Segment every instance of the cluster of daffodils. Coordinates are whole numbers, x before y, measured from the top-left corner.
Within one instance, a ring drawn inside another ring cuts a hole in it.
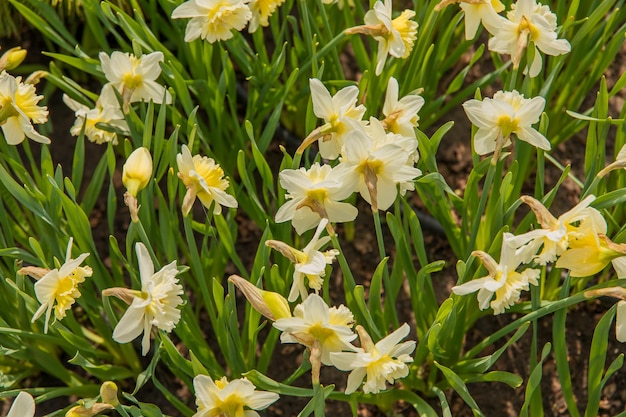
[[[186,28],[184,40],[189,43],[199,38],[210,43],[223,40],[227,40],[233,37],[233,31],[242,31],[248,24],[248,32],[253,33],[261,26],[265,27],[269,25],[269,18],[285,0],[189,0],[178,6],[172,13],[171,18],[176,19],[182,18],[190,19]]]
[[[519,300],[521,291],[529,289],[529,284],[537,285],[540,271],[529,267],[518,273],[517,269],[523,264],[532,264],[544,266],[554,262],[554,267],[568,269],[571,277],[586,277],[599,273],[611,262],[619,278],[626,278],[626,244],[616,244],[607,237],[607,224],[601,212],[589,205],[595,200],[595,196],[589,195],[574,207],[557,218],[553,216],[541,202],[529,196],[522,196],[521,200],[529,206],[537,218],[540,228],[516,236],[504,232],[500,258],[498,263],[487,253],[474,250],[473,255],[479,258],[488,271],[488,276],[467,282],[452,289],[455,294],[464,295],[478,291],[479,308],[483,310],[491,307],[495,314],[499,314]]]
[[[310,79],[310,86],[314,113],[324,123],[309,134],[297,151],[298,158],[308,146],[317,141],[321,158],[338,162],[331,165],[312,164],[310,168],[288,169],[281,171],[279,178],[281,186],[287,190],[286,203],[278,209],[275,218],[277,222],[290,221],[298,234],[315,227],[325,218],[329,223],[353,221],[359,212],[353,205],[340,201],[348,198],[354,192],[358,192],[372,207],[373,211],[386,210],[392,205],[398,194],[404,195],[406,191],[414,189],[414,179],[421,175],[421,171],[414,166],[418,158],[415,129],[418,121],[417,113],[423,104],[423,100],[418,94],[409,94],[398,101],[398,85],[396,79],[390,78],[384,109],[385,118],[381,120],[371,117],[369,121],[361,120],[366,110],[363,105],[357,105],[358,90],[356,86],[345,87],[332,96],[318,79]]]
[[[542,61],[541,52],[547,55],[556,56],[566,54],[571,50],[571,46],[566,39],[558,39],[556,15],[550,11],[549,7],[533,0],[520,0],[512,4],[505,18],[497,13],[504,11],[504,5],[498,0],[442,0],[436,9],[441,9],[451,3],[459,3],[465,15],[465,35],[467,40],[475,38],[480,22],[492,36],[489,40],[488,45],[490,50],[501,54],[510,55],[514,68],[518,68],[527,48],[531,46],[534,50],[533,59],[523,71],[531,77],[535,77],[542,71]]]
[[[40,143],[49,144],[51,140],[36,131],[33,124],[42,124],[48,121],[48,112],[47,107],[37,105],[44,97],[36,94],[35,87],[42,75],[41,73],[34,73],[24,81],[19,77],[12,76],[7,72],[16,68],[25,59],[26,51],[18,47],[6,51],[0,58],[0,127],[6,142],[10,145],[20,144],[26,137]]]

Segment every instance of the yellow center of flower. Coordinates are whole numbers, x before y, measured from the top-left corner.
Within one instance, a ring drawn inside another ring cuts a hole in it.
[[[242,398],[237,394],[233,393],[224,400],[223,401],[217,400],[215,404],[215,409],[222,412],[215,414],[208,414],[217,417],[244,417],[244,403]],[[217,386],[217,380],[216,383]]]
[[[410,19],[415,15],[415,12],[411,10],[404,10],[400,16],[392,20],[392,28],[399,32],[405,47],[405,51],[402,58],[407,58],[411,53],[416,37],[418,24]]]
[[[1,99],[0,100],[0,124],[2,124],[9,118],[17,115],[17,111],[15,109],[12,104],[12,100],[6,97]]]
[[[519,122],[517,118],[512,118],[507,115],[503,115],[498,118],[497,123],[501,130],[503,138],[507,138],[510,134],[515,132],[518,128],[518,124]]]
[[[79,283],[85,282],[84,275],[80,269],[82,268],[79,268],[69,275],[58,280],[56,289],[54,293],[56,302],[55,311],[55,316],[58,321],[65,317],[67,309],[70,309],[76,298],[80,297],[81,294],[77,287]]]
[[[131,73],[126,73],[122,78],[125,87],[130,90],[133,90],[140,87],[143,83],[143,77],[139,75]]]
[[[228,180],[223,179],[224,173],[223,169],[211,159],[209,158],[196,155],[193,159],[195,171],[203,178],[208,186],[225,190],[228,186]]]
[[[306,197],[311,200],[319,201],[320,202],[324,202],[328,197],[328,192],[326,188],[319,188],[315,189],[311,189],[306,192]]]
[[[369,160],[369,159],[360,163],[356,169],[360,174],[365,175],[372,175],[378,176],[382,172],[383,166],[383,162],[378,160]]]
[[[325,327],[320,324],[315,324],[309,327],[308,332],[312,337],[318,340],[322,343],[327,339],[332,336],[335,332],[331,329]]]
[[[524,33],[528,33],[531,41],[535,41],[539,38],[540,34],[539,29],[534,25],[524,16],[523,16],[517,30],[519,36]]]

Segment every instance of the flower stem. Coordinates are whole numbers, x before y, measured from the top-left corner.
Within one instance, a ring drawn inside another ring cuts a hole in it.
[[[468,258],[474,249],[479,229],[481,222],[481,218],[486,206],[488,196],[490,195],[490,190],[496,170],[496,164],[490,164],[488,170],[478,207],[474,214],[475,218],[472,219],[472,223],[469,244],[466,251],[466,258]]]

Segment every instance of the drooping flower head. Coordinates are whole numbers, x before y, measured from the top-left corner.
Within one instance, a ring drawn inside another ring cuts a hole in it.
[[[198,38],[205,40],[211,43],[232,38],[232,30],[241,31],[252,17],[252,13],[248,5],[248,0],[191,0],[183,3],[174,10],[171,17],[174,19],[181,18],[191,18],[186,28],[184,42],[190,42]]]
[[[141,283],[141,291],[135,291],[124,288],[111,288],[103,291],[104,296],[116,296],[130,305],[113,331],[113,339],[119,343],[128,343],[143,333],[142,344],[142,354],[146,356],[150,347],[150,332],[153,325],[162,330],[168,332],[172,331],[180,319],[181,313],[178,307],[184,302],[180,296],[183,292],[182,286],[178,283],[176,261],[170,263],[155,273],[153,264],[149,254],[144,244],[138,241],[136,247]]]
[[[46,144],[50,144],[50,139],[38,133],[34,128],[32,123],[38,124],[45,123],[48,118],[48,111],[46,106],[42,107],[37,104],[44,96],[37,96],[33,85],[21,82],[21,77],[14,77],[4,71],[0,73],[0,126],[6,141],[11,145],[16,145],[22,142],[26,136],[27,137],[37,142]]]
[[[531,126],[538,122],[545,106],[545,99],[540,96],[528,99],[514,89],[512,92],[499,91],[495,93],[493,98],[485,98],[481,100],[472,99],[464,103],[463,107],[469,119],[478,129],[474,137],[474,149],[480,156],[494,152],[494,159],[499,158],[501,149],[511,144],[510,134],[515,134],[517,138],[541,149],[550,150],[551,145],[547,138]]]
[[[80,283],[84,282],[86,277],[91,277],[93,270],[88,266],[81,267],[80,265],[90,254],[85,252],[75,259],[71,259],[71,252],[73,239],[70,238],[67,249],[65,263],[59,268],[48,271],[35,283],[34,288],[36,296],[41,305],[33,316],[32,321],[37,320],[45,311],[45,315],[44,333],[47,333],[50,319],[53,310],[54,311],[56,320],[62,320],[77,298],[81,296],[78,286]]]
[[[536,0],[519,0],[516,4],[511,4],[511,9],[507,14],[507,18],[499,17],[500,22],[499,27],[493,35],[488,44],[490,50],[498,53],[511,55],[514,68],[518,68],[522,57],[526,48],[531,41],[534,45],[534,58],[525,70],[531,78],[537,76],[542,69],[542,58],[539,51],[549,55],[556,56],[568,53],[571,49],[570,43],[564,39],[557,39],[557,16],[550,11],[549,7],[536,2]]]
[[[417,114],[424,104],[424,99],[420,96],[416,94],[409,94],[398,100],[399,88],[397,80],[393,77],[389,78],[385,100],[382,111],[386,118],[381,121],[387,131],[409,137],[416,138],[415,129],[418,125],[419,117]]]
[[[104,74],[109,83],[102,88],[105,89],[109,85],[117,89],[123,97],[124,105],[140,101],[152,101],[160,105],[165,97],[165,104],[171,104],[171,95],[163,86],[156,82],[161,73],[161,68],[159,64],[164,61],[164,56],[162,52],[158,51],[143,55],[139,58],[129,53],[125,53],[118,51],[114,51],[110,57],[104,52],[100,52],[99,57]]]
[[[500,257],[500,261],[496,262],[490,255],[482,251],[475,251],[471,254],[479,258],[488,272],[487,276],[467,282],[452,288],[453,292],[458,295],[465,295],[478,291],[478,298],[479,308],[483,310],[490,307],[494,310],[494,314],[500,314],[519,300],[522,290],[529,290],[529,284],[537,285],[540,270],[527,268],[521,272],[516,271],[523,260],[528,258],[528,254],[523,251],[529,250],[525,246],[519,251],[510,241],[515,237],[509,233],[504,233]]]
[[[265,27],[269,25],[269,18],[285,0],[251,0],[248,5],[251,11],[252,15],[250,20],[248,29],[249,33],[254,33],[258,29],[259,25]]]
[[[334,160],[339,156],[345,138],[351,131],[361,128],[362,124],[361,120],[366,109],[363,105],[356,105],[359,92],[357,86],[349,86],[342,89],[332,96],[320,80],[314,78],[309,81],[314,114],[324,121],[324,125],[312,132],[299,149],[306,148],[311,140],[318,140],[320,154],[323,158]]]
[[[183,201],[182,211],[185,216],[189,213],[197,196],[206,208],[210,208],[214,201],[214,214],[221,214],[222,206],[237,208],[238,204],[235,198],[225,192],[229,185],[228,179],[224,178],[224,173],[220,165],[216,164],[214,160],[205,156],[196,155],[192,157],[189,148],[183,144],[180,154],[177,155],[178,175],[185,185],[188,188]]]
[[[204,375],[197,375],[193,381],[194,388],[196,396],[197,411],[192,417],[261,417],[255,410],[263,410],[279,399],[279,395],[275,393],[264,391],[257,391],[253,383],[245,378],[236,379],[229,382],[226,377],[214,381],[211,377]]]
[[[397,58],[408,58],[412,50],[416,38],[418,23],[412,20],[416,13],[412,10],[405,10],[396,18],[392,19],[392,0],[384,0],[384,3],[379,0],[374,5],[374,7],[365,14],[364,19],[365,25],[347,29],[346,33],[351,34],[360,33],[373,36],[378,42],[377,64],[375,72],[376,76],[381,74],[388,54]]]
[[[276,222],[284,222],[290,220],[297,233],[300,234],[318,225],[323,217],[330,222],[346,222],[353,221],[358,214],[358,210],[352,204],[340,202],[350,196],[353,191],[346,187],[342,179],[330,165],[321,165],[315,162],[309,169],[301,168],[297,170],[285,169],[280,172],[279,179],[281,186],[288,192],[285,196],[288,200],[278,210],[275,217]]]
[[[99,144],[110,142],[115,145],[117,144],[117,133],[99,128],[96,124],[105,124],[113,127],[128,134],[129,128],[114,92],[113,88],[109,85],[108,87],[103,89],[94,108],[90,108],[72,99],[68,95],[63,94],[63,100],[66,105],[75,112],[76,121],[69,132],[74,136],[79,136],[84,126],[85,134],[89,141]]]
[[[303,301],[308,295],[308,291],[305,285],[305,278],[307,279],[308,287],[314,289],[317,295],[322,286],[326,265],[331,264],[339,252],[333,249],[323,252],[319,250],[331,239],[327,236],[320,238],[322,232],[328,223],[328,219],[322,219],[312,239],[302,250],[298,250],[281,241],[271,240],[266,241],[266,246],[272,247],[280,252],[294,263],[294,268],[293,281],[288,300],[290,302],[296,301],[299,295]]]
[[[604,233],[597,233],[595,228],[588,222],[582,224],[579,230],[579,237],[570,241],[569,248],[559,258],[556,263],[556,267],[568,269],[571,277],[583,277],[595,275],[603,270],[609,263],[613,264],[619,278],[626,278],[626,244],[620,244],[612,242]]]
[[[356,327],[362,346],[354,352],[334,352],[330,354],[331,361],[338,369],[351,372],[349,376],[345,392],[346,395],[353,393],[361,384],[365,377],[366,382],[363,388],[363,392],[376,394],[386,389],[386,382],[393,384],[395,380],[406,377],[409,372],[407,364],[414,361],[409,355],[415,350],[416,341],[399,342],[408,335],[410,330],[408,324],[404,323],[400,328],[375,344],[365,329],[361,326]]]

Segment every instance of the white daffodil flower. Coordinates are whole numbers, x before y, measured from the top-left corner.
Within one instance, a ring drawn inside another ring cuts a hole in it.
[[[299,343],[311,349],[318,343],[321,353],[321,363],[331,366],[330,352],[339,352],[345,350],[354,351],[355,347],[351,343],[357,336],[352,330],[354,319],[352,314],[348,308],[342,305],[330,308],[318,294],[310,294],[302,303],[294,308],[293,317],[277,319],[272,326],[282,331],[281,338],[281,343]]]
[[[499,264],[490,255],[482,251],[473,251],[472,255],[478,257],[488,271],[488,276],[472,280],[461,285],[453,286],[452,291],[458,295],[466,295],[478,291],[478,301],[480,310],[484,310],[490,307],[494,310],[494,314],[500,314],[519,300],[521,291],[529,289],[529,284],[537,285],[540,270],[528,268],[521,272],[515,271],[524,259],[528,259],[527,246],[519,250],[510,242],[515,237],[509,233],[504,233]]]
[[[185,42],[190,42],[198,38],[208,41],[209,43],[213,43],[217,41],[230,39],[233,35],[232,30],[241,31],[252,17],[252,13],[248,5],[248,0],[191,0],[183,3],[176,8],[171,15],[172,19],[185,18],[192,18],[187,25],[184,38]]]
[[[556,56],[568,53],[571,49],[570,43],[564,39],[557,39],[557,16],[550,11],[549,7],[538,3],[534,0],[518,0],[518,2],[511,5],[511,9],[507,14],[507,18],[499,17],[500,22],[499,27],[488,42],[489,50],[499,53],[511,55],[514,68],[518,67],[528,43],[532,41],[535,49],[533,62],[528,63],[529,67],[525,69],[524,73],[528,72],[530,78],[538,75],[542,67],[542,58],[539,51],[549,55]]]
[[[256,391],[254,384],[245,378],[236,379],[229,382],[226,377],[214,381],[211,377],[204,375],[196,375],[193,380],[193,384],[196,397],[197,412],[192,417],[261,417],[255,410],[263,410],[279,399],[279,395],[275,393],[264,391]]]
[[[75,112],[76,121],[69,131],[74,136],[79,136],[84,126],[85,130],[85,135],[89,141],[99,144],[110,142],[115,146],[117,143],[117,133],[101,129],[95,125],[99,123],[109,125],[129,135],[129,128],[111,85],[103,89],[94,108],[90,108],[72,99],[68,95],[63,94],[63,101],[69,108]]]
[[[421,174],[420,170],[407,164],[410,154],[400,144],[392,143],[386,143],[388,138],[384,130],[374,128],[369,130],[374,137],[358,131],[353,132],[342,148],[342,155],[341,162],[335,169],[340,177],[344,178],[345,186],[350,189],[358,191],[365,200],[372,205],[373,210],[387,210],[393,203],[397,197],[399,184],[401,192],[414,189],[413,180]]]
[[[312,239],[302,250],[298,250],[281,241],[271,240],[266,241],[265,245],[277,250],[294,263],[293,283],[287,301],[292,302],[297,300],[298,296],[303,300],[307,298],[308,292],[305,282],[305,277],[310,288],[314,289],[316,294],[319,292],[322,286],[326,265],[332,264],[335,258],[340,253],[334,249],[323,252],[319,251],[331,238],[327,236],[320,238],[322,232],[328,223],[328,219],[322,219]]]
[[[17,396],[13,402],[6,417],[34,417],[35,413],[35,403],[34,399],[31,395],[26,392],[22,391]]]
[[[134,102],[151,100],[155,103],[162,104],[165,97],[165,104],[170,104],[172,99],[170,94],[163,86],[156,82],[161,73],[161,68],[159,64],[164,61],[164,56],[162,52],[158,51],[143,55],[139,58],[129,53],[125,53],[118,51],[114,51],[110,57],[104,52],[100,52],[99,57],[102,69],[108,82],[103,88],[103,91],[109,85],[117,89],[123,97],[125,106]]]
[[[333,160],[339,156],[345,138],[353,129],[359,129],[362,125],[362,117],[367,109],[362,105],[356,106],[359,91],[356,86],[349,86],[342,89],[332,96],[320,80],[312,78],[309,82],[314,114],[319,118],[323,120],[325,124],[320,129],[321,137],[318,142],[320,154],[323,158]]]
[[[531,126],[538,122],[545,106],[545,99],[540,96],[528,99],[515,90],[510,92],[499,91],[495,93],[493,98],[485,98],[481,100],[472,99],[464,103],[463,107],[469,119],[478,129],[474,137],[474,149],[480,155],[485,155],[494,152],[494,157],[499,155],[501,149],[511,144],[510,135],[515,134],[517,138],[541,149],[550,150],[551,145],[547,138]]]
[[[71,258],[72,243],[74,239],[70,238],[66,252],[66,259],[64,264],[60,268],[49,271],[35,283],[34,288],[36,296],[41,305],[32,317],[32,323],[36,320],[45,312],[45,316],[44,333],[47,333],[51,314],[54,308],[55,320],[62,320],[77,298],[81,296],[78,285],[86,280],[84,279],[92,275],[92,269],[88,266],[81,267],[80,265],[90,254],[85,252],[75,259]]]
[[[321,165],[316,162],[309,169],[301,168],[297,170],[287,169],[281,171],[279,175],[280,184],[287,192],[286,196],[287,201],[278,209],[274,220],[280,223],[290,220],[297,233],[300,234],[317,226],[324,217],[330,222],[346,222],[353,221],[358,214],[357,208],[350,204],[341,202],[352,194],[353,190],[347,188],[341,178],[330,165]]]
[[[398,100],[399,88],[397,80],[392,77],[389,78],[385,100],[382,111],[385,118],[382,123],[387,131],[409,137],[416,138],[415,129],[418,125],[419,117],[417,114],[424,104],[424,99],[420,96],[416,94],[409,94]]]
[[[410,371],[406,363],[414,362],[410,355],[414,350],[416,345],[416,341],[399,342],[409,334],[410,328],[405,322],[401,327],[375,344],[362,326],[356,328],[360,338],[362,347],[355,352],[334,352],[330,354],[331,361],[336,368],[345,371],[351,371],[348,378],[345,394],[350,394],[356,391],[366,377],[366,382],[363,388],[364,393],[371,393],[376,394],[386,389],[386,382],[393,384],[395,380],[406,377]]]
[[[39,124],[45,123],[48,118],[48,112],[47,107],[38,106],[39,102],[44,96],[37,96],[33,85],[21,82],[21,77],[14,77],[3,70],[0,74],[0,126],[6,141],[10,145],[16,145],[22,142],[26,136],[27,137],[39,143],[50,144],[50,139],[38,133],[34,128],[32,123]]]
[[[526,263],[534,260],[541,265],[545,265],[556,260],[569,246],[570,241],[582,238],[587,229],[581,227],[584,224],[593,226],[591,232],[594,236],[600,233],[606,233],[606,222],[599,211],[589,206],[596,198],[591,194],[570,210],[556,218],[537,200],[529,196],[522,196],[521,200],[531,208],[542,228],[519,235],[512,239],[511,243],[517,247],[528,245],[527,253],[532,257],[521,262]],[[542,247],[540,254],[536,252]]]
[[[379,0],[374,5],[374,7],[365,14],[364,19],[365,25],[347,29],[345,33],[352,34],[360,33],[373,36],[378,42],[377,63],[375,71],[376,76],[381,74],[385,64],[387,55],[390,55],[397,58],[408,58],[412,50],[416,38],[418,23],[412,20],[415,15],[415,11],[411,10],[404,10],[399,17],[392,19],[392,0],[384,0],[384,3]]]
[[[181,153],[177,155],[178,175],[185,185],[188,188],[183,201],[182,211],[185,216],[189,213],[197,197],[206,208],[210,208],[214,201],[213,214],[221,214],[222,206],[236,208],[238,204],[236,199],[225,192],[229,185],[228,179],[224,178],[224,173],[220,165],[215,163],[214,159],[197,155],[192,156],[190,150],[186,145],[182,145]]]
[[[180,296],[183,292],[182,286],[178,283],[176,261],[170,263],[155,273],[153,264],[149,254],[144,244],[138,241],[136,248],[142,287],[140,291],[135,291],[124,288],[111,288],[103,291],[104,296],[115,296],[125,301],[130,305],[118,323],[113,332],[113,339],[119,343],[127,343],[133,340],[143,333],[142,344],[142,354],[146,356],[150,347],[150,333],[152,325],[167,332],[171,332],[180,319],[181,313],[178,307],[184,302]]]
[[[265,27],[269,25],[269,18],[276,10],[279,6],[283,4],[285,0],[251,0],[248,4],[252,14],[248,27],[248,32],[253,33],[261,26]]]

